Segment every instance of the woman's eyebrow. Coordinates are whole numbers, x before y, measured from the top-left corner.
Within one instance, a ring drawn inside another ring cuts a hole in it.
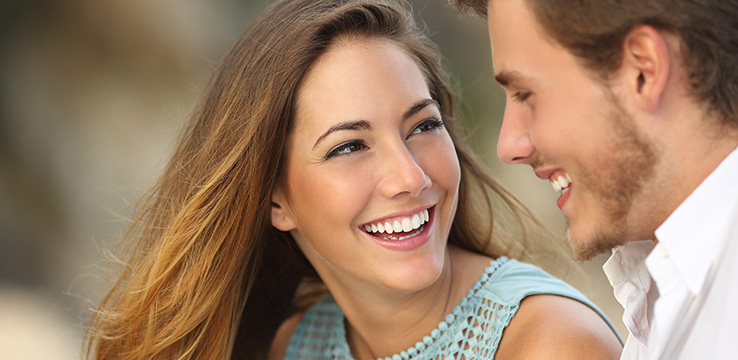
[[[429,105],[435,105],[440,111],[440,104],[436,100],[428,98],[429,99],[424,99],[419,101],[410,107],[403,115],[402,120],[406,120],[414,115],[424,108]]]
[[[367,121],[363,120],[359,120],[355,121],[349,121],[340,123],[333,126],[321,135],[317,140],[313,147],[314,150],[319,144],[323,140],[330,134],[337,131],[346,130],[372,130],[373,128],[371,124]]]
[[[373,128],[369,122],[365,120],[357,120],[355,121],[349,121],[336,124],[320,135],[313,146],[313,150],[329,135],[334,132],[344,130],[372,130]],[[414,104],[407,110],[403,113],[402,120],[406,120],[414,115],[429,105],[435,105],[440,111],[440,105],[436,100],[428,98],[429,99],[424,99]]]

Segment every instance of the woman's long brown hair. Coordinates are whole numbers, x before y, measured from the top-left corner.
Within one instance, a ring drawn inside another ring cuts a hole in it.
[[[289,235],[270,226],[271,196],[285,163],[285,146],[294,117],[296,95],[303,77],[317,58],[341,36],[381,37],[395,42],[406,49],[425,73],[432,97],[440,103],[446,125],[455,143],[462,171],[458,210],[448,240],[458,246],[495,257],[502,255],[525,259],[527,230],[538,226],[525,208],[490,177],[463,142],[456,130],[453,96],[437,50],[416,24],[406,4],[381,0],[288,0],[275,2],[246,31],[222,61],[205,97],[183,132],[174,153],[157,184],[140,201],[132,228],[125,237],[125,259],[118,279],[92,316],[86,344],[86,356],[102,359],[264,359],[278,325],[302,303],[296,293],[299,284],[317,280],[316,275]]]

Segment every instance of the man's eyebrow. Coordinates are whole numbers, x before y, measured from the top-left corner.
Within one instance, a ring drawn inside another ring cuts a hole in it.
[[[372,125],[368,121],[362,120],[358,120],[356,121],[349,121],[340,123],[333,126],[321,135],[317,140],[313,147],[314,150],[319,144],[322,141],[329,135],[334,132],[344,130],[372,130]]]
[[[518,80],[523,77],[519,72],[515,71],[507,71],[503,70],[496,74],[495,79],[501,86],[506,87],[511,83]]]

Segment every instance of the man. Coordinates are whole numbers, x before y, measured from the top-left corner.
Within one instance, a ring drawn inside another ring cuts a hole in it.
[[[508,163],[531,165],[539,178],[550,181],[561,194],[557,203],[567,219],[569,248],[583,260],[613,248],[613,254],[604,267],[619,302],[625,307],[624,320],[629,332],[622,359],[717,359],[738,358],[738,257],[738,50],[738,0],[585,0],[575,1],[501,0],[454,0],[460,9],[471,8],[488,20],[496,78],[504,88],[508,98],[498,145],[499,158]]]

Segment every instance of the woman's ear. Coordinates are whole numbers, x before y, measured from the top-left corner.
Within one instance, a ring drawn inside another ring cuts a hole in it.
[[[271,212],[271,219],[272,225],[279,230],[287,232],[296,228],[296,224],[294,220],[294,216],[291,210],[289,202],[281,186],[278,186],[274,191],[272,195]]]
[[[658,108],[666,90],[669,78],[672,74],[672,68],[675,64],[671,57],[672,55],[667,39],[663,33],[648,25],[640,25],[631,30],[624,39],[622,61],[619,74],[627,92],[641,110],[652,112]]]

